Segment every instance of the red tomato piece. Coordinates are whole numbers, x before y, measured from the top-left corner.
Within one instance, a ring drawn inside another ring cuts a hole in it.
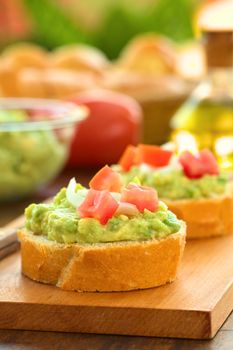
[[[102,190],[107,190],[111,192],[120,192],[122,185],[122,180],[121,175],[113,170],[108,166],[107,165],[100,169],[97,173],[91,180],[89,184],[90,188],[101,191]]]
[[[198,155],[194,155],[188,151],[186,151],[180,155],[179,160],[183,168],[183,170],[185,174],[188,178],[195,179],[200,178],[205,175],[207,174],[211,175],[215,175],[219,174],[219,171],[216,159],[215,159],[213,154],[208,150],[202,150]]]
[[[131,167],[137,163],[136,161],[136,157],[138,150],[137,152],[137,147],[130,145],[128,145],[120,159],[118,163],[124,171],[129,171]]]
[[[130,184],[125,188],[123,189],[122,194],[121,201],[124,202],[130,203],[135,205],[140,212],[144,212],[145,208],[153,212],[157,210],[158,206],[158,198],[157,191],[154,189],[148,187],[136,185],[137,184]]]
[[[80,213],[81,218],[94,218],[98,220],[101,224],[105,225],[108,221],[113,216],[116,211],[118,207],[118,204],[116,200],[111,196],[110,192],[106,191],[97,191],[93,189],[90,189],[85,199],[81,205],[78,209],[79,215]]]
[[[215,157],[211,151],[207,149],[203,149],[199,154],[200,159],[205,169],[205,173],[211,175],[218,175],[219,173],[219,167],[217,161]]]
[[[168,164],[173,153],[172,151],[166,150],[158,146],[154,145],[139,144],[138,147],[138,152],[136,157],[136,161],[138,161],[138,163],[145,163],[152,166],[156,167],[160,167],[165,166]]]
[[[185,151],[180,155],[179,160],[180,164],[182,165],[183,169],[184,172],[187,177],[193,179],[202,177],[204,173],[204,169],[203,165],[200,161],[197,156],[194,155],[188,151]]]

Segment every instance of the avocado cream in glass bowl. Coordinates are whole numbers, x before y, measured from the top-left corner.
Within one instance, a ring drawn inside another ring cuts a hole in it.
[[[72,103],[53,100],[37,99],[11,98],[0,98],[0,166],[1,170],[0,175],[0,201],[14,200],[26,197],[55,178],[57,174],[61,171],[67,159],[70,145],[76,124],[86,118],[87,110],[83,107],[78,107]]]

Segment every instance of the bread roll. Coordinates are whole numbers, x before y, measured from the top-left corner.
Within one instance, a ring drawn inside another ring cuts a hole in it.
[[[19,70],[23,68],[44,68],[47,66],[48,60],[48,56],[46,51],[41,47],[33,44],[27,43],[18,43],[7,47],[2,53],[2,57],[8,64],[8,65],[13,67],[14,69]]]
[[[0,61],[0,86],[3,96],[8,97],[15,97],[19,96],[18,85],[18,70],[7,61],[1,58]]]
[[[117,63],[120,67],[131,71],[145,73],[152,75],[158,75],[171,74],[175,72],[176,54],[175,49],[172,44],[169,40],[163,37],[151,33],[142,35],[136,37],[131,41],[128,44],[122,52],[119,59]]]
[[[101,51],[96,48],[90,46],[84,45],[71,45],[67,46],[61,47],[51,53],[50,60],[50,67],[57,68],[67,69],[71,70],[88,72],[97,75],[101,75],[106,67],[108,67],[109,63],[106,57]]]
[[[85,72],[72,71],[68,69],[59,69],[53,68],[55,69],[48,69],[44,72],[43,81],[46,91],[50,93],[50,95],[56,98],[66,98],[91,88],[98,86],[98,79],[94,76]]]
[[[97,80],[92,74],[75,72],[70,70],[64,69],[54,69],[50,68],[42,71],[37,69],[23,69],[18,75],[18,79],[19,95],[28,97],[53,98],[64,98],[69,97],[75,94],[95,86],[99,83]]]
[[[42,98],[49,98],[50,96],[48,92],[46,90],[43,80],[44,73],[40,69],[32,68],[25,68],[27,69],[22,69],[18,74],[18,79],[17,81],[19,94],[21,97]]]

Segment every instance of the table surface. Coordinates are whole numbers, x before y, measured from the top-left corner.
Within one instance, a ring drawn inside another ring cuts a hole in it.
[[[34,349],[54,349],[52,350],[60,349],[111,350],[131,349],[134,350],[148,350],[152,349],[161,350],[185,350],[189,349],[198,350],[233,350],[233,312],[228,319],[216,335],[214,339],[210,340],[192,340],[146,337],[141,337],[110,335],[79,334],[75,333],[42,332],[36,331],[0,330],[0,350],[5,349],[23,350]],[[61,187],[67,184],[69,178],[75,176],[77,181],[87,184],[92,175],[95,171],[93,168],[86,170],[77,170],[73,171],[69,170],[65,171],[61,176],[48,187],[43,189],[32,198],[19,202],[4,204],[0,205],[0,225],[2,226],[6,224],[17,216],[22,214],[25,207],[33,201],[40,201],[55,194]]]

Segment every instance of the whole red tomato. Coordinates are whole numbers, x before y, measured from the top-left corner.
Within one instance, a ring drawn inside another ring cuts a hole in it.
[[[112,164],[118,161],[121,155],[128,144],[136,144],[140,141],[140,137],[142,120],[142,112],[140,106],[135,100],[128,96],[118,93],[102,90],[84,92],[70,99],[71,101],[81,105],[87,106],[89,110],[89,117],[77,127],[73,141],[71,146],[71,150],[68,165],[73,167],[76,166],[84,166]]]

